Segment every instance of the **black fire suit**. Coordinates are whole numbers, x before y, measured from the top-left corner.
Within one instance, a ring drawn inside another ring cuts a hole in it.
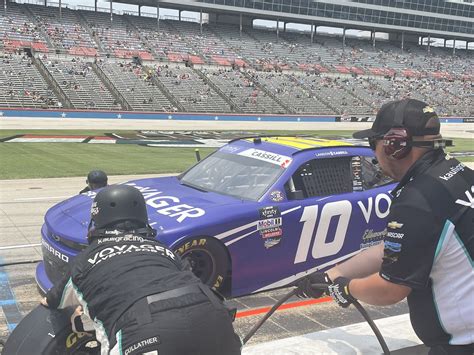
[[[390,210],[387,232],[384,242],[385,249],[383,262],[380,273],[383,278],[397,284],[409,286],[412,290],[407,299],[410,310],[411,322],[416,333],[423,342],[432,348],[431,354],[474,354],[474,271],[473,267],[474,251],[474,172],[460,162],[439,150],[435,150],[427,153],[412,166],[392,193],[394,197]]]
[[[207,354],[205,355],[240,354],[241,343],[232,326],[232,318],[222,301],[190,271],[186,270],[181,259],[159,242],[137,235],[108,231],[106,235],[94,238],[90,245],[74,259],[68,275],[47,293],[48,306],[52,308],[60,308],[81,304],[85,314],[93,320],[97,338],[101,343],[101,354],[138,354],[156,351],[161,355]]]

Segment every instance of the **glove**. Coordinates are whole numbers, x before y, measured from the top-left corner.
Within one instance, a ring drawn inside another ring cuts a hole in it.
[[[328,286],[328,290],[330,295],[339,306],[346,308],[352,303],[357,300],[349,293],[349,285],[350,279],[343,277],[338,277],[332,284]]]
[[[305,277],[298,281],[296,285],[297,289],[296,295],[301,298],[318,298],[322,296],[327,290],[327,288],[322,289],[313,287],[312,284],[324,284],[329,286],[332,282],[327,274],[323,272],[315,272]]]

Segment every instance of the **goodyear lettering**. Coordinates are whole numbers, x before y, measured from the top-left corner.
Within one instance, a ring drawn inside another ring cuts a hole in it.
[[[72,347],[76,344],[78,340],[86,335],[86,333],[85,332],[73,333],[70,333],[66,339],[66,346],[68,349]]]
[[[182,246],[175,251],[180,255],[184,254],[186,251],[197,246],[202,246],[206,245],[207,241],[205,238],[200,238],[202,239],[194,239],[188,242],[187,242]]]
[[[69,258],[67,255],[63,254],[59,251],[54,248],[43,239],[42,240],[42,245],[48,252],[65,262],[69,262]]]
[[[212,287],[217,290],[218,289],[219,289],[224,279],[223,276],[219,275],[218,275],[215,282]]]
[[[147,205],[156,210],[156,213],[174,218],[179,224],[188,218],[197,218],[205,215],[205,211],[201,208],[197,208],[187,204],[182,204],[179,197],[162,195],[164,192],[148,187],[143,187],[139,186],[134,183],[127,183],[127,185],[137,188],[143,195]]]
[[[125,253],[142,252],[159,253],[164,256],[166,256],[174,260],[176,257],[173,252],[163,246],[151,244],[130,245],[115,245],[105,248],[98,252],[92,257],[88,259],[88,262],[94,266],[103,261],[111,258],[115,256],[125,254]]]

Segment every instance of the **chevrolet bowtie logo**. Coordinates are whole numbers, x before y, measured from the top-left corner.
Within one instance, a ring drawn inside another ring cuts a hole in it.
[[[423,113],[433,113],[434,111],[434,109],[433,108],[429,106],[425,106],[423,109]]]
[[[395,221],[392,221],[387,224],[387,226],[388,228],[393,229],[398,229],[403,227],[403,224],[401,223],[399,223]]]

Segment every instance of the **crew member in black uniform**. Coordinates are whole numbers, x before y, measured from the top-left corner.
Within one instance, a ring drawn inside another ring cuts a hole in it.
[[[73,305],[81,305],[85,315],[93,321],[96,337],[101,342],[101,354],[145,354],[175,355],[198,354],[207,355],[240,354],[241,343],[232,326],[232,315],[220,299],[187,268],[182,260],[164,245],[155,240],[156,231],[149,226],[145,202],[141,193],[133,187],[124,185],[105,187],[95,197],[91,210],[91,223],[88,236],[89,246],[73,260],[69,274],[49,291],[42,303],[51,308],[63,308]]]
[[[444,142],[440,135],[440,122],[434,110],[423,102],[412,99],[389,102],[380,109],[371,129],[354,133],[354,138],[367,138],[383,171],[400,183],[392,192],[393,197],[384,242],[327,271],[315,273],[299,282],[299,296],[320,297],[322,292],[311,287],[311,283],[326,283],[330,294],[339,305],[346,307],[356,299],[375,305],[390,305],[407,298],[412,325],[417,335],[430,349],[430,354],[474,354],[474,172],[462,163],[445,153],[442,148]]]
[[[78,193],[81,194],[86,192],[91,191],[107,186],[108,182],[108,178],[106,173],[104,171],[98,170],[93,170],[89,172],[87,176],[86,181],[87,186]]]

